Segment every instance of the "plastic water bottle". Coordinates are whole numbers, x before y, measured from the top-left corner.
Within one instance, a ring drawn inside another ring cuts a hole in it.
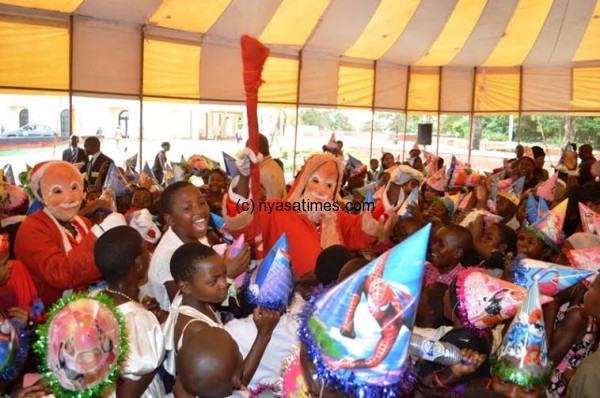
[[[415,357],[432,362],[447,366],[453,365],[460,362],[462,357],[459,348],[449,343],[441,342],[413,333],[411,336],[409,343],[409,356]]]

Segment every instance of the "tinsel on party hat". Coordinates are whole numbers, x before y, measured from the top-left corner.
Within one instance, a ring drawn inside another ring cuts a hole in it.
[[[29,346],[29,339],[27,333],[22,325],[18,321],[7,318],[0,315],[0,382],[5,383],[11,383],[20,373],[27,357]]]
[[[410,217],[411,217],[408,207],[410,205],[418,206],[419,202],[419,192],[417,188],[414,188],[398,210],[397,215],[403,218]]]
[[[525,258],[517,258],[513,265],[514,283],[527,289],[537,283],[540,291],[543,295],[553,296],[570,287],[591,276],[596,274],[596,272],[542,261]]]
[[[539,238],[549,247],[554,251],[557,252],[565,239],[565,235],[562,229],[564,222],[568,201],[568,199],[566,199],[551,210],[544,216],[531,225],[525,228],[534,233]]]
[[[592,284],[596,278],[597,273],[600,269],[600,248],[599,246],[581,249],[564,250],[567,257],[571,265],[579,269],[593,272],[595,273],[586,279],[585,284],[588,286]]]
[[[600,231],[596,231],[596,225],[600,223],[600,215],[592,210],[583,203],[580,202],[578,203],[583,233],[584,232],[588,232],[593,234],[595,233],[600,235]]]
[[[423,275],[425,258],[431,228],[429,224],[355,273],[355,274],[321,296],[313,299],[307,304],[301,318],[300,336],[315,367],[314,378],[322,382],[323,386],[343,391],[347,396],[368,397],[395,397],[408,395],[416,381],[408,355],[408,345],[419,299]]]
[[[438,170],[432,175],[427,178],[425,182],[428,187],[438,192],[445,192],[445,183],[446,167],[444,166]]]
[[[114,385],[119,375],[119,369],[125,359],[128,348],[126,329],[122,315],[108,296],[101,293],[95,296],[77,294],[59,300],[50,311],[48,322],[36,330],[39,338],[34,344],[34,350],[41,360],[39,369],[45,384],[57,398],[89,398],[101,396],[104,390]]]
[[[536,195],[539,197],[544,199],[549,202],[554,202],[555,187],[557,183],[558,173],[554,173],[551,177],[542,184],[536,189]]]
[[[257,306],[275,310],[281,312],[285,311],[293,296],[294,284],[294,279],[292,270],[290,264],[289,247],[285,232],[278,240],[261,263],[253,272],[249,277],[248,288],[246,291],[246,296],[250,304]]]
[[[548,384],[553,367],[551,365],[548,355],[547,342],[540,299],[540,293],[536,283],[534,283],[520,309],[514,318],[509,329],[502,342],[492,367],[492,373],[502,379],[526,388],[543,387]]]
[[[9,213],[29,203],[29,195],[26,190],[20,187],[7,183],[3,185],[3,194],[2,201],[4,208],[5,213]]]
[[[514,316],[528,293],[526,289],[501,279],[495,278],[487,274],[485,269],[473,267],[460,271],[450,287],[450,299],[456,314],[461,321],[462,326],[481,334],[498,324]],[[552,301],[551,297],[543,296],[544,303]]]

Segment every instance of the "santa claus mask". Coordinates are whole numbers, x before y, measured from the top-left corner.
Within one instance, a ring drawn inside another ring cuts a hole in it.
[[[74,168],[61,164],[50,165],[44,173],[40,181],[40,188],[43,202],[46,207],[54,217],[61,221],[67,222],[72,220],[77,215],[84,197],[82,176]]]
[[[323,202],[332,201],[335,197],[337,185],[338,177],[336,165],[334,162],[329,161],[318,167],[308,180],[307,184],[304,191],[304,199],[316,202]]]

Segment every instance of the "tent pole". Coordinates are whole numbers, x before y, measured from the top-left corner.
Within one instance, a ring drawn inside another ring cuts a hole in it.
[[[404,162],[404,157],[407,131],[408,121],[408,109],[409,91],[410,81],[411,69],[410,64],[407,68],[407,78],[405,94],[405,116],[404,125],[403,142],[402,147],[401,162]]]
[[[69,118],[69,136],[72,136],[74,132],[73,129],[74,125],[73,120],[73,64],[74,66],[73,53],[74,31],[73,14],[69,18],[69,112],[68,110]]]
[[[476,87],[476,83],[477,69],[475,66],[473,69],[473,81],[472,96],[470,116],[469,136],[468,161],[469,165],[471,161],[472,140],[473,138],[473,133],[474,111],[475,101]]]
[[[518,139],[518,144],[521,144],[521,128],[522,124],[521,121],[522,117],[522,113],[523,83],[523,68],[522,64],[519,68],[519,100],[518,121],[518,131],[517,135]]]
[[[144,53],[145,31],[145,27],[142,27],[141,33],[140,52],[140,87],[139,104],[140,108],[139,125],[139,153],[138,157],[140,170],[141,170],[143,166],[142,162],[143,146],[143,89],[144,67]]]
[[[374,70],[373,81],[372,100],[371,115],[371,127],[370,136],[369,157],[369,162],[372,157],[373,147],[374,130],[375,108],[376,85],[377,79],[377,60],[375,60],[373,66]]]
[[[439,76],[438,97],[438,101],[437,122],[437,127],[436,152],[436,156],[438,156],[439,152],[440,127],[441,109],[441,101],[442,95],[441,91],[442,87],[442,67],[438,67],[439,72]]]
[[[299,107],[300,89],[300,85],[302,65],[303,50],[301,49],[299,52],[299,60],[297,76],[296,99],[296,106],[295,119],[296,121],[294,131],[294,142],[293,157],[292,174],[292,178],[295,178],[296,172],[296,161],[297,143],[298,127],[300,122],[299,117]]]

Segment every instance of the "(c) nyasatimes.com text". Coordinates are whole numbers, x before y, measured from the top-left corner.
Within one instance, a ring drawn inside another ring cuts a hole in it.
[[[258,202],[258,211],[270,213],[277,212],[309,212],[316,211],[323,212],[344,210],[350,212],[374,211],[374,202],[349,202],[341,204],[337,202],[321,202],[307,201],[303,199],[302,201],[293,202],[283,201],[262,201]],[[252,214],[256,209],[254,201],[250,199],[246,201],[239,200],[236,204],[237,212],[250,211]]]

